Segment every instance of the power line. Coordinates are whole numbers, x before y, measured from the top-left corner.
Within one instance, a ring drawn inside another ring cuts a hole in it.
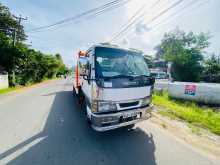
[[[182,12],[187,10],[189,8],[193,6],[193,5],[197,5],[193,7],[198,7],[194,10],[196,10],[203,5],[209,2],[211,0],[203,0],[205,1],[198,0],[194,0],[192,1],[181,8],[177,11],[173,13],[173,14],[161,21],[157,24],[152,27],[154,28],[150,28],[148,31],[148,32],[151,31],[157,30],[156,29],[164,24],[164,22],[166,22],[173,18]]]
[[[57,26],[63,24],[67,22],[74,21],[86,16],[90,16],[89,15],[99,11],[100,12],[108,9],[113,6],[125,3],[127,3],[132,0],[115,0],[110,2],[95,8],[89,10],[82,13],[76,15],[72,17],[68,18],[65,19],[49,25],[44,26],[40,26],[40,27],[29,30],[26,32],[33,32],[41,30],[46,29]]]
[[[134,14],[128,21],[123,27],[122,25],[122,28],[127,26],[128,25],[134,21],[132,20],[136,18],[134,17],[136,17],[146,8],[147,4],[146,2],[142,7],[137,10]],[[156,1],[158,2],[161,0]]]
[[[166,13],[170,10],[177,6],[184,1],[182,0],[178,0],[178,1],[174,3],[170,6],[162,11],[157,15],[151,19],[149,20],[147,24],[148,24],[156,20],[160,17]],[[111,42],[112,42],[117,39],[121,36],[124,34],[122,33],[126,33],[130,28],[131,27],[132,27],[134,23],[135,25],[136,20],[137,20],[142,17],[144,17],[142,16],[140,17],[139,17],[131,23],[128,25],[123,29],[116,35],[112,38]]]
[[[154,29],[158,27],[159,27],[165,23],[163,22],[167,22],[168,21],[182,12],[186,11],[188,8],[192,7],[192,5],[196,5],[198,2],[198,5],[194,7],[197,7],[196,10],[203,5],[209,2],[211,0],[200,1],[202,0],[194,0],[184,6],[178,11],[174,12],[172,15],[167,18],[166,18],[159,23],[155,25],[154,26],[153,30]]]
[[[109,9],[104,9],[93,14],[87,17],[88,18],[93,18],[100,15],[105,12],[108,11],[110,11],[118,8],[126,4],[131,1],[133,0],[128,0],[119,4],[117,4],[108,8]]]
[[[90,20],[108,11],[116,9],[123,6],[124,5],[133,0],[127,0],[118,4],[113,5],[105,9],[93,13],[89,14],[88,14],[87,18],[86,15],[84,16],[82,16],[83,19],[85,17],[85,20],[91,19]],[[44,32],[50,30],[56,30],[63,27],[67,25],[69,21],[65,22],[64,22],[61,24],[47,28],[47,29],[38,30],[31,32],[33,33],[40,32]],[[80,18],[79,16],[76,20],[75,18],[75,21],[79,20],[80,21],[81,16]],[[74,22],[77,23],[78,23],[78,22]],[[72,21],[74,21],[73,19]]]
[[[110,42],[111,42],[117,38],[123,33],[128,30],[130,26],[134,25],[138,20],[146,15],[149,11],[146,11],[140,15],[139,14],[141,13],[142,9],[144,6],[139,9],[137,11],[128,21],[122,28],[123,30],[115,35],[111,40]],[[161,0],[157,0],[153,5],[151,5],[150,9],[154,8],[155,6],[159,4]]]
[[[138,10],[128,21],[125,26],[124,24],[124,28],[125,27],[132,23],[136,22],[138,18],[134,18],[136,17],[140,14],[138,13],[142,13],[141,12],[146,6],[146,4]],[[153,8],[160,3],[161,0],[157,0],[155,3],[150,6],[151,10]],[[148,12],[149,11],[146,11],[139,16],[140,17],[141,17],[145,16]]]

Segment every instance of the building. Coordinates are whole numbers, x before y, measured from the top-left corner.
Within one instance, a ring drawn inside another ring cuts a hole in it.
[[[8,78],[8,74],[1,65],[0,67],[0,89],[8,88],[9,86]]]

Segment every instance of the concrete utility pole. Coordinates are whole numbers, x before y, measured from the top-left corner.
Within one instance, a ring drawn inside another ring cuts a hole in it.
[[[17,28],[13,28],[13,46],[15,46],[16,40],[17,35],[15,34],[17,34],[16,29]]]
[[[20,36],[19,35],[21,32],[19,26],[20,28],[21,24],[22,19],[23,20],[27,20],[27,16],[26,18],[23,18],[20,14],[19,17],[15,16],[13,16],[14,18],[18,20],[19,27],[17,28],[14,28],[13,31],[13,46],[14,46],[17,44],[15,43],[19,41],[19,38],[16,36]],[[12,83],[14,87],[15,84],[15,73],[13,69],[12,74]]]
[[[21,32],[19,28],[18,29],[14,28],[16,29],[13,29],[13,44],[15,47],[16,42],[19,41],[19,37],[18,39],[17,35],[18,37]],[[20,14],[19,17],[15,16],[12,16],[18,20],[19,27],[20,25],[21,27],[21,21],[26,20],[27,20],[27,16],[26,18],[23,18]]]

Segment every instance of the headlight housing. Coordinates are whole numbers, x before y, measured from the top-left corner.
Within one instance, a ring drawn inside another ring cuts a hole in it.
[[[151,97],[146,97],[143,99],[142,100],[141,106],[146,106],[150,104],[152,100]]]
[[[99,103],[98,101],[98,112],[108,112],[117,110],[117,107],[115,103],[111,102],[100,101]]]
[[[95,113],[98,111],[98,101],[97,100],[93,100],[91,106],[91,110],[94,114]]]

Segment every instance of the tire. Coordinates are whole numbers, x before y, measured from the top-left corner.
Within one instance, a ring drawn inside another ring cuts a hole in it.
[[[135,124],[130,125],[124,127],[129,130],[130,130],[134,128]]]
[[[91,125],[91,121],[86,114],[86,120],[89,125]]]
[[[73,89],[72,93],[74,97],[77,97],[76,91],[74,86],[73,85]]]
[[[80,105],[83,105],[85,103],[85,99],[83,93],[79,87],[78,96],[78,101]]]
[[[88,104],[86,100],[85,103],[85,110],[86,120],[89,125],[91,125],[91,121],[89,117],[87,112],[87,108]]]

